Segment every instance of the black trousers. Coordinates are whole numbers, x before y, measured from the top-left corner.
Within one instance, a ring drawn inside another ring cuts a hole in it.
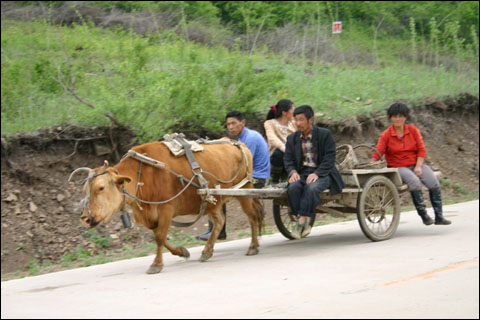
[[[315,209],[320,202],[322,192],[330,187],[331,183],[331,179],[329,176],[320,178],[316,181],[306,185],[306,180],[309,174],[313,173],[316,169],[306,167],[300,173],[300,180],[288,185],[287,194],[289,204],[293,214],[298,215],[311,217],[315,215]]]
[[[283,157],[285,153],[278,149],[275,149],[271,156],[270,157],[270,161],[273,166],[280,167],[284,167]]]

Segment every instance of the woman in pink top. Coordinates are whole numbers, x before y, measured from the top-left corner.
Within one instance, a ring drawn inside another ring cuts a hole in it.
[[[270,106],[271,109],[267,115],[267,121],[265,121],[264,126],[270,153],[271,171],[272,182],[278,182],[282,173],[286,173],[284,168],[283,159],[285,149],[286,139],[288,135],[296,131],[296,127],[293,119],[294,103],[290,100],[286,99],[282,99],[275,105]]]
[[[422,220],[425,225],[430,225],[434,223],[427,213],[421,188],[423,184],[428,188],[431,202],[435,215],[435,225],[447,225],[452,223],[443,217],[441,190],[438,180],[429,166],[424,163],[426,152],[422,136],[419,129],[416,126],[405,123],[409,113],[409,109],[405,104],[399,103],[394,103],[388,108],[387,113],[392,125],[384,131],[381,135],[376,148],[380,153],[385,155],[388,167],[398,168],[401,177],[404,183],[408,185],[416,209]],[[372,157],[372,161],[380,160],[375,151]]]

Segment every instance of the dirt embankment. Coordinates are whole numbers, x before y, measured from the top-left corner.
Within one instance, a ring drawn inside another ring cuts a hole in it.
[[[66,251],[74,252],[79,245],[94,252],[106,250],[89,240],[89,236],[79,222],[80,209],[75,204],[83,198],[80,188],[67,183],[68,175],[78,167],[99,167],[106,159],[113,165],[132,145],[135,135],[125,128],[94,127],[88,128],[67,125],[63,125],[28,133],[14,135],[7,140],[2,137],[1,153],[2,196],[1,217],[1,273],[24,269],[27,263],[35,259],[42,263],[59,263]],[[444,188],[444,197],[461,199],[463,188],[471,193],[478,193],[479,173],[479,150],[478,97],[466,94],[455,97],[448,97],[443,100],[426,99],[412,110],[410,122],[418,126],[422,132],[427,149],[427,163],[437,170],[441,170],[444,178],[448,178],[450,184]],[[369,116],[352,117],[341,122],[334,122],[319,118],[316,123],[333,131],[338,146],[345,143],[352,145],[376,143],[379,135],[389,124],[385,113],[376,113]],[[100,236],[109,236],[114,239],[107,250],[114,250],[125,246],[136,247],[153,241],[150,231],[141,226],[128,230],[123,228],[120,219],[115,218],[110,222],[99,226],[97,231]],[[248,221],[235,205],[229,203],[228,220],[229,239],[234,237],[235,232],[248,229]],[[190,229],[194,234],[205,231],[205,221],[201,220]],[[263,132],[262,121],[251,121],[246,125]],[[272,222],[271,202],[265,201],[268,222]]]

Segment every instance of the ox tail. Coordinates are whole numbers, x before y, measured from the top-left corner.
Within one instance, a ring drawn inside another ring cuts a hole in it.
[[[262,201],[258,198],[252,198],[253,200],[253,206],[255,210],[255,218],[257,222],[259,235],[261,235],[264,230],[265,225],[264,220],[265,222],[265,212],[264,207]]]

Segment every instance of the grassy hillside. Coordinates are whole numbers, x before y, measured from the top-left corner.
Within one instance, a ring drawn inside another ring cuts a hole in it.
[[[52,25],[46,22],[22,22],[2,18],[1,42],[2,55],[1,62],[2,134],[10,134],[68,122],[86,125],[102,125],[110,123],[111,119],[130,127],[145,141],[158,139],[170,131],[195,130],[209,132],[222,132],[225,112],[236,109],[249,114],[267,112],[267,106],[283,98],[289,98],[297,104],[309,104],[318,112],[322,112],[334,119],[383,109],[397,99],[407,99],[411,103],[424,96],[439,97],[466,92],[478,94],[478,69],[472,69],[471,65],[459,62],[455,68],[444,66],[432,67],[414,62],[404,63],[397,58],[395,48],[401,45],[400,41],[379,41],[377,45],[380,62],[372,64],[359,64],[348,61],[353,51],[362,48],[349,46],[348,35],[335,46],[338,57],[337,62],[323,63],[260,49],[247,52],[238,47],[208,46],[191,42],[171,31],[160,32],[142,35],[120,28],[99,28],[90,23],[75,24],[70,27]],[[370,46],[365,45],[365,51],[370,50]]]

